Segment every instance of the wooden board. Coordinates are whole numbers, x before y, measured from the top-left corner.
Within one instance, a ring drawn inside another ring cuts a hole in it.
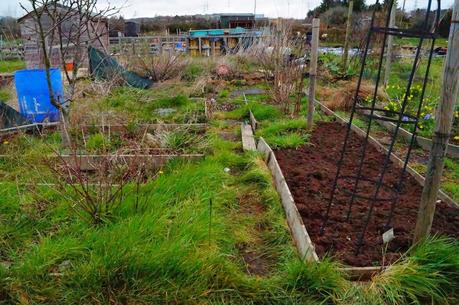
[[[304,224],[284,177],[282,171],[272,150],[263,138],[260,138],[258,145],[258,150],[264,155],[274,180],[275,187],[280,197],[286,216],[288,225],[292,236],[300,256],[308,261],[312,261],[317,262],[319,259],[315,251],[315,249]]]
[[[253,133],[250,125],[243,123],[242,122],[241,127],[242,145],[244,150],[249,151],[254,151],[257,149]]]
[[[253,132],[254,133],[255,133],[258,127],[258,122],[255,117],[251,110],[249,112],[250,118],[250,122]]]

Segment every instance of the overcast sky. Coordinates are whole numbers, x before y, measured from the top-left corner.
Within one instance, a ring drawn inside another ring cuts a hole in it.
[[[140,17],[152,17],[158,15],[176,15],[210,13],[223,13],[227,12],[244,13],[250,13],[254,11],[254,6],[255,0],[219,0],[215,1],[207,0],[110,0],[110,3],[119,7],[123,5],[122,14],[125,18]],[[308,10],[317,6],[322,0],[257,0],[257,13],[270,17],[283,17],[304,18]],[[23,16],[23,11],[20,7],[17,0],[0,0],[0,16],[5,15],[17,17]],[[406,0],[406,7],[409,9],[425,6],[428,0]],[[452,6],[453,0],[442,0],[443,9]],[[102,6],[109,0],[99,0]],[[18,0],[22,3],[27,4],[29,0]],[[370,4],[376,0],[366,0]]]

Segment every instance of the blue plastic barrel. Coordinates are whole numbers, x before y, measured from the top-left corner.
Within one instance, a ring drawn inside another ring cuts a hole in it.
[[[25,117],[33,122],[40,123],[45,121],[54,122],[59,120],[59,111],[50,101],[50,96],[47,83],[45,70],[41,69],[33,69],[29,70],[20,70],[15,72],[15,82],[19,105],[20,113]],[[60,70],[56,68],[50,70],[52,87],[56,100],[62,103],[64,100],[63,87]]]

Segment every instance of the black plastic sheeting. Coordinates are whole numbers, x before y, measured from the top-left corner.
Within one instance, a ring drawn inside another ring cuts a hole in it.
[[[112,79],[117,76],[121,76],[124,81],[129,85],[136,88],[142,89],[146,89],[152,86],[153,81],[147,78],[144,78],[133,72],[127,70],[122,66],[112,57],[104,53],[99,50],[89,46],[89,59],[91,75],[96,78],[105,79]]]
[[[14,128],[15,127],[33,124],[33,123],[25,118],[17,111],[8,105],[3,102],[0,101],[0,129]]]

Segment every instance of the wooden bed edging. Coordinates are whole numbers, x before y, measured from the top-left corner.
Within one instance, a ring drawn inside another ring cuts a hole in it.
[[[323,112],[328,115],[334,116],[340,124],[347,126],[349,121],[346,119],[341,117],[334,112],[323,104],[316,100],[315,103],[318,104]],[[459,204],[442,190],[439,190],[437,197],[444,202],[451,206],[451,207],[458,208]],[[410,166],[408,164],[407,168],[407,172],[422,186],[424,186],[425,178]],[[387,154],[388,150],[380,143],[376,139],[369,135],[369,142],[374,145],[377,150],[383,153]],[[391,161],[403,168],[405,162],[402,160],[393,153],[391,155]],[[354,125],[350,126],[354,132],[361,137],[365,137],[366,134],[365,131]]]
[[[146,132],[157,131],[171,131],[176,130],[182,128],[188,128],[205,131],[208,127],[206,123],[192,124],[140,124],[134,127],[140,129],[148,131]],[[113,132],[128,132],[128,125],[116,124],[114,125],[93,125],[95,126],[88,125],[84,125],[80,127],[83,131],[87,132],[89,129],[93,128],[105,130]]]
[[[273,176],[275,187],[280,197],[286,216],[288,225],[296,247],[300,256],[307,261],[314,262],[319,262],[320,260],[317,254],[313,243],[308,233],[289,188],[273,151],[263,138],[260,138],[258,142],[257,150],[262,153],[267,164]],[[357,281],[369,280],[374,275],[380,272],[383,268],[379,267],[344,267],[340,269],[348,276],[350,280]]]
[[[252,111],[250,109],[249,114],[250,118],[250,122],[253,132],[255,133],[258,127],[258,122],[255,117]]]
[[[276,189],[280,196],[290,230],[295,244],[301,257],[309,261],[318,262],[319,259],[302,219],[296,206],[293,198],[281,170],[273,151],[262,137],[258,143],[257,150],[263,154],[266,162],[273,176]]]
[[[46,128],[47,127],[54,127],[59,125],[61,123],[57,122],[52,122],[48,123],[34,123],[18,126],[0,129],[0,135],[7,135],[15,133],[22,131],[28,131],[34,129],[39,130],[40,127]]]
[[[425,150],[430,151],[432,146],[432,140],[421,136],[415,136],[415,140],[419,146]],[[446,151],[447,156],[454,158],[459,158],[459,146],[453,144],[449,144]],[[396,128],[395,124],[391,122],[383,121],[379,120],[375,120],[377,124],[381,125],[389,131],[394,132]],[[400,127],[399,132],[399,136],[403,138],[408,141],[411,141],[413,134],[405,129]],[[367,111],[362,111],[363,116],[364,115],[370,112]],[[375,114],[373,115],[379,118],[379,115]]]
[[[241,130],[242,144],[243,150],[248,151],[256,151],[257,149],[256,144],[251,126],[245,123],[241,123]]]
[[[165,165],[170,160],[177,158],[190,161],[204,158],[205,154],[186,154],[182,155],[62,155],[54,157],[57,161],[62,160],[72,166],[76,166],[83,171],[92,171],[97,169],[97,164],[103,160],[107,160],[107,158],[115,162],[125,163],[129,164],[136,163],[144,163],[147,168],[151,170],[155,170]]]
[[[280,197],[287,221],[294,243],[301,258],[307,261],[314,262],[319,262],[320,260],[317,254],[313,243],[305,226],[281,169],[273,151],[264,139],[261,136],[257,145],[257,150],[263,154],[265,162],[270,170],[273,177],[275,187]],[[383,267],[343,267],[341,270],[353,281],[359,281],[370,280],[373,275],[380,273]],[[258,123],[250,110],[251,125],[254,133],[255,133]]]

